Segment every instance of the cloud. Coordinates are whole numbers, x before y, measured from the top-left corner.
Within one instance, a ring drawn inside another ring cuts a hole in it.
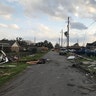
[[[23,10],[25,14],[25,15],[31,18],[31,19],[35,17],[37,17],[41,18],[41,19],[40,23],[41,21],[43,22],[41,17],[47,16],[48,17],[55,21],[55,20],[62,21],[60,20],[64,21],[68,16],[72,18],[73,20],[75,17],[76,21],[78,16],[78,20],[83,18],[83,20],[90,19],[96,20],[96,0],[70,0],[70,2],[67,0],[7,0],[8,2],[17,3],[15,4],[19,3],[20,7],[24,7],[21,9],[25,9]],[[32,35],[33,37],[33,34],[37,36],[39,40],[40,39],[47,39],[45,38],[52,40],[54,37],[54,41],[57,37],[58,33],[56,34],[57,29],[56,31],[51,29],[52,28],[50,28],[43,24],[39,24],[37,27],[35,23],[34,26],[36,26],[37,29],[36,30],[32,30],[32,33],[29,29],[29,32],[27,31],[24,32],[27,33],[22,35],[22,36],[26,36],[25,35],[28,37],[29,35],[30,33],[30,39]],[[76,38],[80,38],[80,41],[83,37],[82,36],[84,35],[84,31],[82,30],[84,30],[88,27],[83,24],[79,22],[72,22],[71,24],[71,28],[74,29],[73,32],[78,30],[79,31],[80,34],[78,35],[77,36],[78,32],[77,33],[75,32],[73,40],[77,41]],[[8,13],[10,19],[12,15],[14,11],[15,10],[11,7],[3,4],[0,4],[1,5],[3,5],[0,8],[0,14],[2,13],[3,15],[1,16],[4,16],[8,18]],[[13,27],[19,29],[19,28],[15,26],[17,25],[11,25],[11,29]],[[89,40],[91,39],[92,41],[92,38],[88,38]],[[81,30],[83,31],[82,32],[80,31],[79,30]],[[85,24],[87,22],[86,20]],[[73,34],[72,32],[71,36]],[[8,7],[9,9],[6,8]],[[5,9],[7,10],[2,10]],[[46,23],[45,21],[44,23]],[[4,26],[3,24],[2,26]],[[75,30],[76,28],[77,30]],[[27,36],[26,34],[28,34]],[[59,26],[58,27],[59,29]]]
[[[51,38],[57,37],[57,36],[56,32],[45,25],[44,24],[40,24],[39,26],[39,30],[38,35],[41,37],[48,38],[53,39]]]
[[[4,14],[6,15],[1,15],[1,17],[2,17],[7,20],[8,20],[12,19],[12,15],[10,14]]]
[[[58,18],[65,19],[67,17],[72,15],[75,16],[87,18],[96,18],[96,10],[95,12],[96,6],[96,1],[94,0],[85,0],[87,1],[82,0],[76,1],[78,0],[70,0],[70,2],[67,0],[9,0],[7,1],[13,2],[17,2],[22,5],[25,11],[25,14],[30,17],[34,16],[38,17],[37,16],[39,17],[41,15],[36,15],[38,14],[47,15],[53,17],[57,19]]]
[[[71,28],[81,30],[87,29],[87,27],[83,24],[79,22],[71,22]]]
[[[13,24],[9,25],[9,28],[19,30],[21,28],[16,24]]]
[[[0,23],[0,27],[7,28],[8,26],[8,25]]]
[[[4,24],[0,23],[0,27],[2,28],[6,28],[10,29],[19,30],[20,28],[17,24],[13,24],[7,25],[9,24]]]
[[[17,2],[19,0],[6,0],[9,2]]]
[[[53,40],[56,44],[56,40],[59,38],[58,35],[55,30],[54,30],[47,26],[43,24],[37,24],[39,25],[35,28],[37,29],[32,29],[24,30],[20,36],[25,37],[23,38],[31,39],[32,40],[35,36],[37,40],[35,41],[41,42],[39,41],[47,40],[52,42]],[[23,35],[23,33],[24,33],[24,34]]]
[[[0,2],[0,16],[6,19],[11,19],[12,14],[16,11],[15,10],[14,8],[4,4]]]

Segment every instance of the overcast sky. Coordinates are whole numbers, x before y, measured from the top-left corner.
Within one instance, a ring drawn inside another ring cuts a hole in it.
[[[67,29],[67,18],[70,17],[70,45],[79,42],[81,46],[82,45],[87,42],[92,42],[96,40],[96,22],[95,24],[96,18],[96,0],[0,0],[0,39],[6,38],[7,39],[14,39],[17,37],[21,37],[26,40],[30,40],[33,41],[35,36],[36,38],[36,42],[41,41],[47,40],[55,44],[59,42],[60,35],[60,31],[63,29],[64,33]],[[64,35],[64,44],[66,44],[66,38]]]

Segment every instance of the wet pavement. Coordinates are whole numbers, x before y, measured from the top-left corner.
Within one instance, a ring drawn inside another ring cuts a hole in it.
[[[96,83],[92,80],[87,77],[86,74],[79,70],[70,66],[72,66],[72,63],[68,61],[67,60],[65,56],[61,56],[57,53],[53,51],[50,51],[49,53],[44,56],[44,58],[49,59],[51,60],[49,61],[44,64],[33,65],[28,67],[25,71],[17,76],[12,80],[6,84],[6,85],[1,88],[0,89],[0,96],[95,96],[96,92]]]

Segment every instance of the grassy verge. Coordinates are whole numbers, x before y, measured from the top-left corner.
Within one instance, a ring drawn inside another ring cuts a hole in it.
[[[0,86],[4,84],[6,82],[12,78],[17,74],[24,70],[27,66],[27,64],[25,63],[17,63],[19,64],[15,63],[8,63],[8,65],[7,64],[3,65],[6,66],[4,68],[0,68]],[[7,66],[9,65],[15,65],[15,67],[11,68]]]
[[[29,56],[31,55],[24,57],[21,58],[20,62],[25,62],[29,61],[38,60],[39,59],[47,53],[48,52],[41,52],[37,53],[34,55],[33,55]]]
[[[76,60],[75,60],[79,68],[83,69],[84,70],[92,75],[93,74],[96,78],[96,63],[95,65],[96,61],[95,62],[96,58],[96,57],[88,57],[88,59],[80,58],[79,58]]]
[[[46,52],[41,52],[39,53],[38,53],[33,56],[28,56],[21,58],[19,62],[12,63],[8,63],[1,65],[0,66],[4,66],[5,67],[0,67],[0,86],[4,85],[3,84],[11,79],[19,73],[23,71],[23,70],[27,68],[28,64],[26,64],[26,61],[35,60],[40,59],[44,54],[45,56]]]

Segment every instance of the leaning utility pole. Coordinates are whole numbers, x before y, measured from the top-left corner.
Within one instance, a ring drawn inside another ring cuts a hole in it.
[[[67,38],[67,49],[69,46],[69,18],[68,16],[68,20],[67,31],[68,32],[67,35],[68,33]]]

